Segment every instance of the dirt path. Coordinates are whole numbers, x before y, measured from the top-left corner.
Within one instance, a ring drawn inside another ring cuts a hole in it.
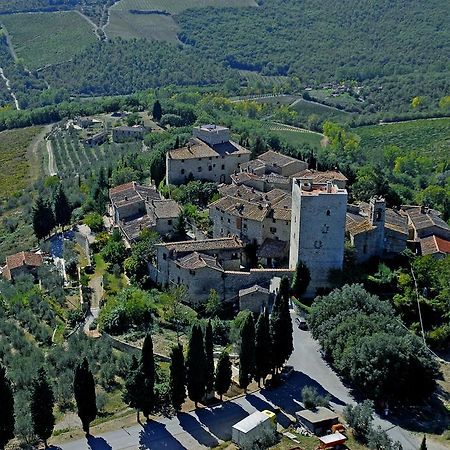
[[[98,31],[99,27],[88,17],[85,15],[80,11],[76,9],[74,11],[88,22],[92,27],[97,38],[101,41],[101,37],[98,33]]]
[[[30,162],[30,175],[33,180],[36,180],[39,176],[41,174],[42,168],[39,152],[41,143],[44,141],[46,134],[48,134],[51,129],[52,125],[47,125],[42,128],[40,133],[35,136],[27,150],[27,157]]]
[[[323,134],[318,132],[307,129],[294,126],[276,122],[273,122],[273,125],[268,127],[269,130],[274,131],[290,131],[294,132],[305,133],[316,134],[320,136],[323,136]]]
[[[48,154],[48,172],[49,176],[53,176],[57,175],[57,169],[56,164],[54,158],[53,149],[51,141],[48,138],[46,141],[46,146]]]
[[[3,67],[2,69],[0,66],[0,76],[4,81],[9,92],[15,104],[16,109],[19,110],[21,109],[17,98],[11,87],[11,85],[10,81],[6,76],[4,73]]]

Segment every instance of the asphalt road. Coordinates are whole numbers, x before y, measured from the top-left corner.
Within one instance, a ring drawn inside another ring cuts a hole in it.
[[[166,449],[170,450],[211,448],[231,438],[231,429],[232,425],[256,410],[280,408],[282,412],[277,416],[281,426],[288,426],[290,416],[300,409],[301,390],[304,385],[314,386],[323,394],[328,393],[331,397],[332,406],[340,412],[347,403],[354,402],[348,390],[321,357],[318,344],[311,337],[309,332],[300,330],[294,327],[294,351],[288,363],[294,366],[295,371],[286,384],[275,390],[262,390],[256,394],[246,396],[213,408],[202,408],[190,413],[181,413],[172,418],[160,418],[156,421],[152,421],[144,426],[138,425],[105,433],[101,436],[69,442],[61,446],[61,450],[97,450]],[[393,440],[400,441],[404,450],[416,450],[420,447],[421,436],[415,435],[387,421],[377,417],[374,423],[385,429]],[[427,440],[428,450],[448,450],[448,447]]]

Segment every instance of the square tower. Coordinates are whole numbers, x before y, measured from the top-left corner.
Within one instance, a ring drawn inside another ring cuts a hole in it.
[[[292,189],[292,208],[289,267],[294,270],[300,260],[310,269],[311,280],[305,295],[312,297],[318,288],[330,287],[329,276],[330,269],[342,269],[343,265],[347,200],[347,191],[330,182],[323,184],[314,184],[294,177]]]

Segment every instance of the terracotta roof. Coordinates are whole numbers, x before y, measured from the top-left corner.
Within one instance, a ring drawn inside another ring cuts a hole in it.
[[[6,257],[6,264],[3,271],[3,275],[6,279],[11,280],[11,271],[20,267],[25,266],[32,268],[35,267],[39,267],[43,265],[43,258],[41,254],[34,253],[30,252],[19,252],[19,253],[12,255]]]
[[[286,192],[280,189],[273,189],[268,192],[263,192],[257,189],[243,185],[240,186],[231,184],[233,185],[223,185],[219,186],[218,190],[221,195],[233,197],[241,199],[252,202],[258,202],[275,204],[283,198],[288,195]]]
[[[156,218],[163,219],[168,219],[177,218],[181,212],[181,208],[175,200],[167,199],[161,200],[153,200],[149,203],[149,207]]]
[[[161,195],[157,190],[155,186],[146,186],[140,185],[135,182],[131,182],[110,189],[109,194],[111,202],[117,207],[120,207],[131,203],[147,201],[154,200],[161,200]]]
[[[156,225],[153,219],[149,215],[145,214],[143,216],[129,220],[120,224],[120,227],[122,231],[126,236],[129,241],[133,241],[139,238],[142,231],[149,228],[154,228]]]
[[[176,260],[175,263],[179,266],[185,269],[194,270],[203,268],[208,267],[217,270],[223,270],[222,266],[218,262],[216,258],[202,253],[194,252]]]
[[[229,141],[221,144],[214,145],[210,145],[197,138],[191,138],[186,146],[184,147],[168,151],[167,155],[169,159],[174,159],[178,160],[183,159],[190,159],[225,156],[231,154],[248,154],[251,152],[233,141]]]
[[[364,219],[360,221],[354,220],[347,220],[346,223],[346,231],[352,235],[355,235],[372,231],[373,230],[377,228],[366,219]]]
[[[422,255],[445,254],[450,254],[450,241],[446,240],[432,234],[431,236],[421,239],[420,242],[421,251]]]
[[[258,221],[263,221],[266,217],[269,210],[269,206],[264,206],[261,204],[254,203],[240,199],[238,200],[234,197],[227,196],[218,200],[210,205],[210,209],[215,208],[222,212],[238,217]]]
[[[323,183],[329,181],[348,181],[347,177],[339,171],[335,170],[319,171],[308,169],[306,169],[295,174],[291,176],[297,178],[302,178],[311,179],[315,183]]]
[[[259,292],[265,294],[269,294],[269,290],[260,286],[255,284],[255,285],[252,286],[248,288],[239,290],[239,297],[240,297],[257,292]]]
[[[198,240],[185,241],[168,243],[156,244],[160,247],[164,247],[170,251],[171,250],[179,252],[210,251],[214,250],[231,249],[242,249],[244,246],[242,242],[238,238],[233,236],[233,237],[218,238],[214,239]]]
[[[278,167],[284,167],[290,164],[301,162],[301,161],[295,158],[270,150],[258,156],[257,160],[258,159],[264,162],[264,163],[272,165]]]

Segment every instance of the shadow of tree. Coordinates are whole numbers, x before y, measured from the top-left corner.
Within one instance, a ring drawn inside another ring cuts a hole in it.
[[[200,422],[204,424],[209,429],[212,434],[222,440],[227,441],[231,439],[231,430],[233,425],[249,415],[248,413],[240,406],[230,402],[226,402],[219,406],[212,408],[208,408],[200,409],[195,412]]]
[[[259,397],[252,394],[250,394],[245,397],[247,401],[259,411],[267,410],[269,411],[276,412],[273,406],[265,401]],[[285,428],[288,428],[291,424],[291,420],[282,412],[277,412],[277,422]]]
[[[181,450],[187,450],[166,428],[164,424],[151,420],[147,422],[147,424],[143,425],[143,429],[140,433],[139,446],[139,450],[156,449]]]
[[[219,441],[207,431],[203,428],[201,423],[197,419],[191,415],[186,413],[179,413],[178,417],[181,427],[202,445],[211,448],[215,447],[219,445]]]
[[[112,446],[108,444],[108,443],[105,439],[101,437],[96,437],[91,435],[87,437],[87,443],[89,448],[93,450],[112,450]]]

